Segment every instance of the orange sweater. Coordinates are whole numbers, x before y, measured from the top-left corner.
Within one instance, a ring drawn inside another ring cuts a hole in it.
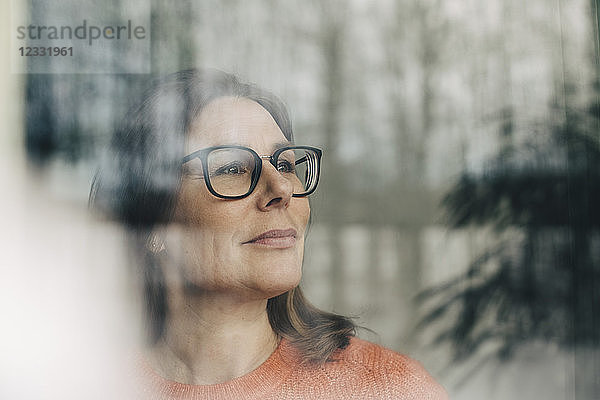
[[[430,376],[418,362],[377,345],[357,338],[352,338],[349,346],[335,355],[336,361],[331,361],[319,366],[302,364],[300,354],[287,340],[283,339],[273,354],[255,370],[243,376],[224,383],[209,385],[190,385],[167,380],[161,377],[145,363],[141,363],[142,391],[140,398],[148,400],[198,400],[202,399],[227,400],[255,399],[266,400],[284,400],[321,399],[325,400],[368,399],[376,400],[385,399],[419,399],[446,400],[447,395],[443,388]]]

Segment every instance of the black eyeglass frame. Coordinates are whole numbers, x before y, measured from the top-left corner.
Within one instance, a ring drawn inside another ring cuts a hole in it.
[[[277,165],[278,157],[284,152],[288,150],[309,150],[314,152],[316,156],[317,170],[314,186],[308,192],[297,194],[293,193],[292,197],[305,197],[313,193],[316,189],[319,181],[322,150],[318,148],[310,146],[287,146],[279,148],[271,155],[260,155],[250,148],[244,146],[234,145],[220,145],[206,148],[195,151],[183,157],[182,164],[190,161],[196,158],[200,159],[202,164],[202,170],[205,183],[210,193],[219,198],[228,199],[241,199],[250,195],[254,190],[257,185],[261,175],[262,169],[262,160],[266,158],[277,170]],[[240,149],[248,151],[252,154],[256,162],[256,167],[253,172],[251,179],[251,184],[249,189],[246,194],[235,196],[229,196],[218,193],[214,190],[210,181],[208,170],[208,156],[212,151],[226,148]],[[296,161],[297,164],[301,161]]]

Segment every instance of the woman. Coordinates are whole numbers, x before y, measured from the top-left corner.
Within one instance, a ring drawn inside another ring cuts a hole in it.
[[[299,287],[305,234],[310,212],[308,197],[318,184],[321,150],[295,144],[286,108],[276,97],[256,87],[239,82],[235,77],[221,72],[189,70],[176,73],[154,83],[139,105],[131,110],[112,140],[113,159],[97,178],[92,189],[93,204],[108,211],[130,229],[144,281],[149,343],[140,361],[142,398],[205,399],[399,399],[446,398],[445,392],[415,361],[354,337],[355,326],[349,319],[316,309],[305,300]]]

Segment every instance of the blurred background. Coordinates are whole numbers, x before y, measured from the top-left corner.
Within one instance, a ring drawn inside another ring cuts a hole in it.
[[[0,398],[51,398],[62,394],[70,372],[81,372],[88,364],[110,366],[114,359],[114,342],[125,348],[134,341],[136,298],[126,278],[126,253],[120,228],[87,215],[89,185],[114,128],[151,76],[193,67],[212,67],[232,72],[279,95],[289,105],[297,142],[324,148],[324,170],[319,189],[312,199],[312,221],[305,253],[303,288],[318,307],[357,317],[362,336],[418,359],[446,387],[452,399],[600,399],[600,112],[600,61],[598,0],[425,0],[185,1],[168,3],[151,0],[113,1],[101,5],[71,1],[14,1],[2,5],[3,26],[11,32],[3,38],[1,175],[4,183],[0,297],[3,319],[0,349],[6,356],[0,364]],[[79,25],[83,19],[101,25],[131,21],[144,25],[149,36],[138,53],[110,47],[81,47],[84,58],[72,62],[56,57],[20,57],[15,39],[18,24]],[[97,377],[90,376],[71,387],[72,394],[100,385]]]

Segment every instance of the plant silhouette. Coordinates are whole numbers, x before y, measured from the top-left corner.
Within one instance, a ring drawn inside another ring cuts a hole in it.
[[[475,258],[463,274],[450,281],[424,291],[417,297],[429,310],[420,322],[419,329],[430,325],[445,326],[434,339],[435,344],[450,343],[453,350],[452,362],[461,362],[478,358],[508,360],[523,346],[539,340],[556,343],[565,349],[598,349],[600,341],[600,319],[598,312],[600,301],[600,180],[600,102],[597,95],[582,106],[552,105],[549,120],[531,127],[531,139],[521,145],[507,144],[481,174],[463,172],[459,180],[443,199],[450,227],[456,229],[472,226],[493,227],[494,243]],[[599,374],[597,359],[592,370],[585,373],[592,380]]]

